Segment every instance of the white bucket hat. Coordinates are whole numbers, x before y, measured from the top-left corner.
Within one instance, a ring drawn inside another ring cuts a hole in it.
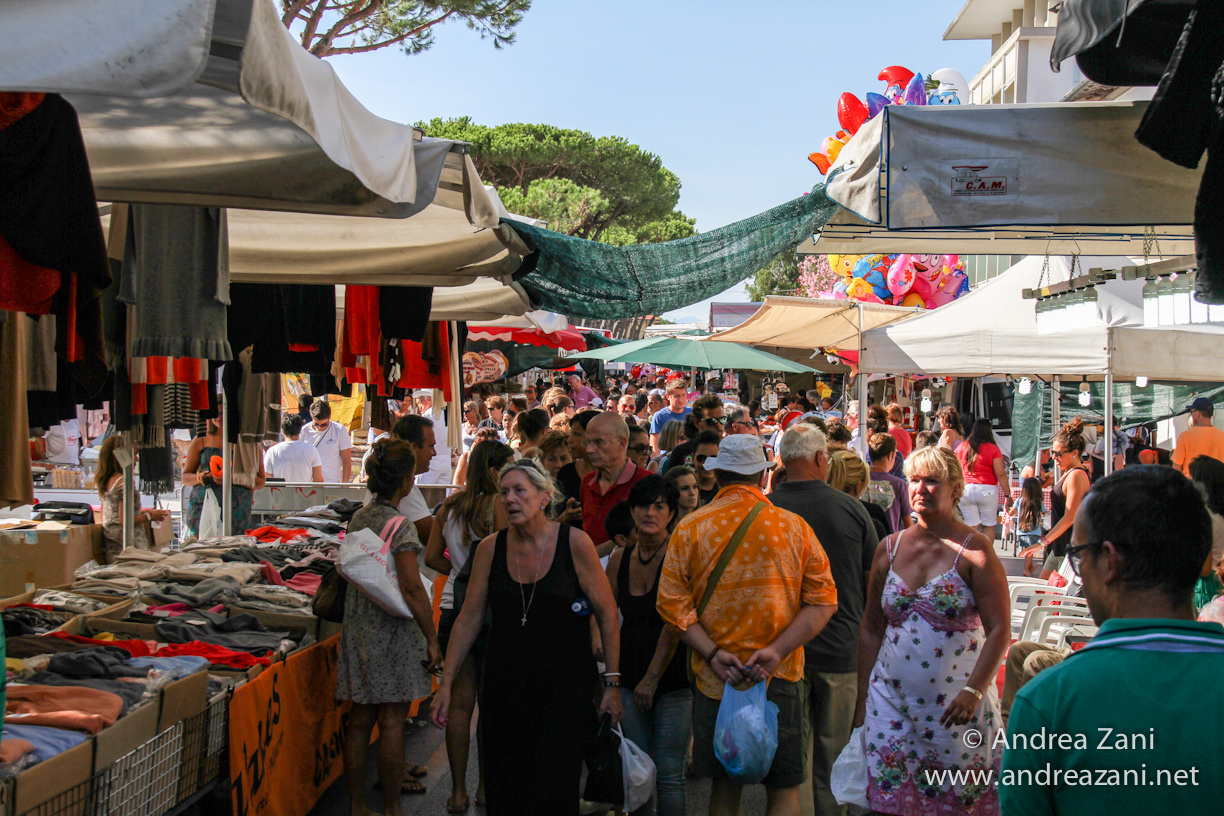
[[[733,472],[743,475],[751,475],[775,467],[775,463],[766,461],[763,445],[757,437],[746,434],[737,434],[725,437],[720,443],[718,456],[706,459],[702,466],[706,471],[721,470]]]

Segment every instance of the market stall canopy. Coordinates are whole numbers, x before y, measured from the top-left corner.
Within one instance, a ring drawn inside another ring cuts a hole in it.
[[[78,111],[99,200],[202,205],[406,217],[436,203],[465,213],[472,224],[494,227],[497,216],[461,143],[421,138],[419,130],[374,116],[342,85],[331,66],[305,51],[281,22],[274,0],[128,0],[121,7],[89,0],[12,0],[0,5],[0,25],[6,44],[0,67],[0,89],[62,92]]]
[[[844,208],[821,232],[801,246],[799,252],[863,254],[892,252],[982,254],[1133,254],[1154,253],[1155,240],[1165,256],[1192,253],[1194,203],[1202,171],[1172,166],[1135,141],[1134,134],[1148,102],[1112,102],[1039,105],[886,106],[882,114],[868,121],[842,149],[827,178],[828,196]]]
[[[615,345],[569,356],[566,360],[585,359],[597,359],[607,362],[646,363],[676,368],[719,369],[740,369],[794,373],[811,372],[815,369],[751,347],[736,343],[714,343],[704,340],[675,337],[659,337]]]
[[[582,332],[574,328],[565,328],[554,332],[548,333],[533,329],[479,325],[468,325],[468,341],[485,340],[528,345],[544,348],[559,349],[570,351],[587,351],[587,345]]]
[[[1043,273],[1044,257],[1031,256],[956,301],[896,325],[865,332],[860,369],[874,373],[922,375],[1059,374],[1099,378],[1108,372],[1122,378],[1146,377],[1170,381],[1224,381],[1224,365],[1217,352],[1224,335],[1224,326],[1208,325],[1143,328],[1142,281],[1115,280],[1099,285],[1094,327],[1046,334],[1037,333],[1035,300],[1022,298],[1022,290],[1071,278],[1071,259],[1059,256],[1049,258],[1049,272]],[[1087,257],[1079,259],[1080,269],[1116,269],[1132,264],[1126,257]]]
[[[779,296],[768,296],[761,307],[743,323],[733,328],[710,336],[708,341],[744,343],[759,348],[798,349],[810,352],[823,347],[837,347],[843,349],[860,349],[860,310],[863,330],[878,328],[912,317],[922,312],[910,308],[845,300]]]

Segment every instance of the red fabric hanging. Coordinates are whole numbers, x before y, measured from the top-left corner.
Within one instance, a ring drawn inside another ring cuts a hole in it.
[[[20,256],[7,240],[0,236],[0,309],[42,315],[51,314],[54,297],[61,287],[64,275],[59,271],[36,266]]]

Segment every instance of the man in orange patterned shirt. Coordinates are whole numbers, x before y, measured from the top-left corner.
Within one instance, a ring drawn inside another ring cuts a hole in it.
[[[687,516],[672,535],[658,588],[657,608],[665,622],[679,630],[681,638],[692,650],[690,657],[696,678],[693,712],[693,769],[698,776],[713,777],[710,816],[739,814],[742,786],[730,778],[714,756],[714,725],[725,682],[744,688],[768,679],[768,698],[779,706],[779,744],[769,774],[764,778],[768,799],[768,816],[798,816],[799,786],[807,776],[810,727],[804,685],[804,644],[818,634],[837,609],[837,596],[828,560],[811,527],[798,515],[772,506],[757,486],[762,472],[770,467],[758,437],[740,434],[723,438],[717,456],[706,460],[705,467],[714,471],[720,490],[712,502]],[[700,617],[696,611],[723,551],[758,503],[762,505],[748,525]]]

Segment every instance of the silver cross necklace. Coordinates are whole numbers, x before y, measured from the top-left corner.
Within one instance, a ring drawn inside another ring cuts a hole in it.
[[[521,598],[523,615],[522,613],[521,626],[525,627],[529,610],[534,598],[535,591],[540,577],[538,573],[541,563],[537,562],[537,574],[532,583],[532,591],[529,598],[524,591],[522,583],[518,583]],[[518,551],[516,549],[515,554],[516,569],[522,577],[523,573],[521,568]]]

